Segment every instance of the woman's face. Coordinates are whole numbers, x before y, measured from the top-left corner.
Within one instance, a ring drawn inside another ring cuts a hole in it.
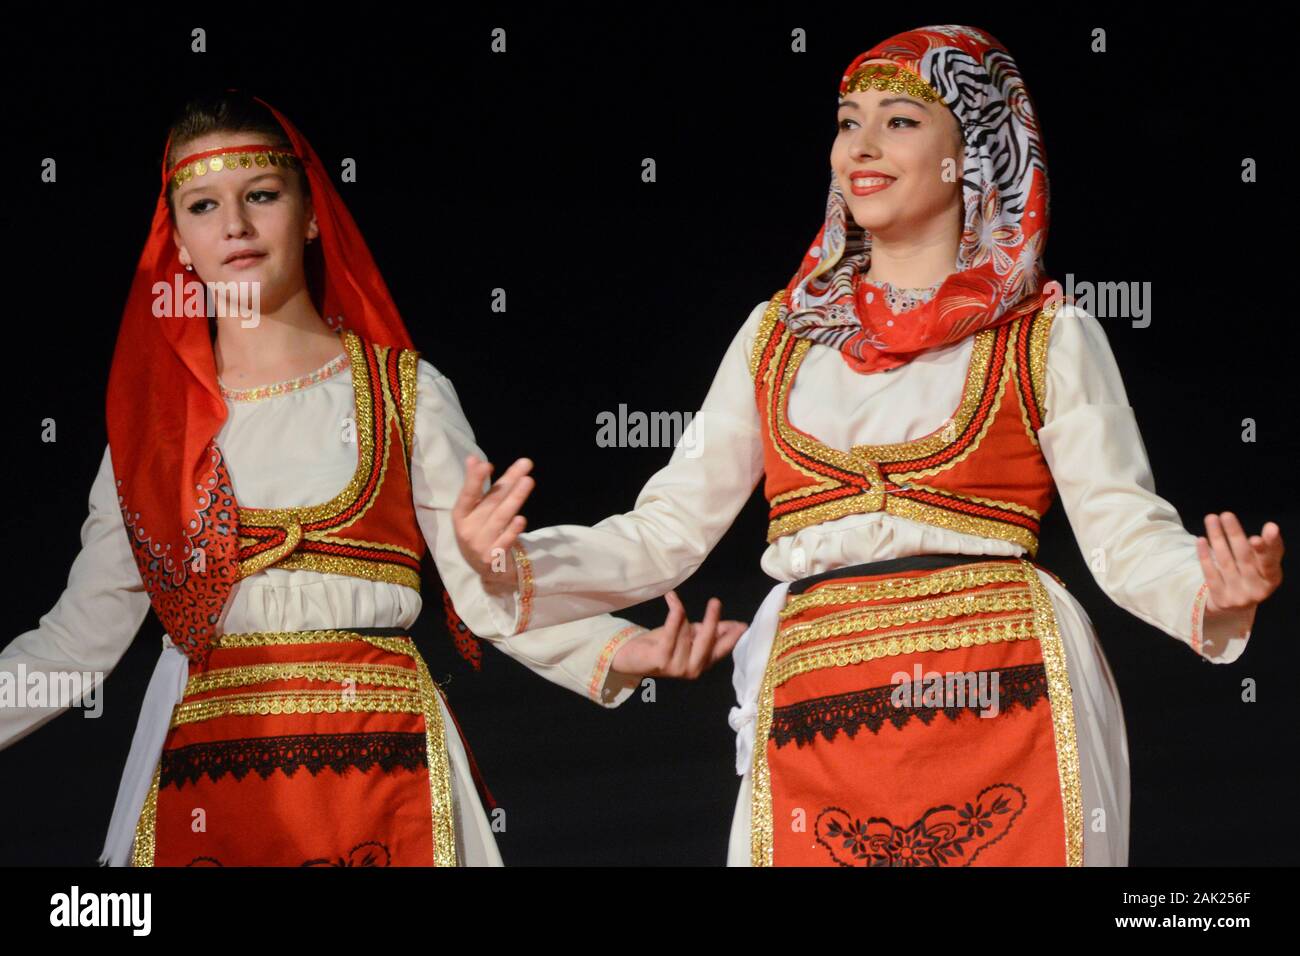
[[[837,111],[838,132],[831,151],[831,164],[853,219],[876,238],[903,238],[923,233],[936,222],[944,222],[956,208],[957,223],[961,222],[961,175],[963,164],[963,147],[960,126],[954,114],[940,102],[931,104],[902,93],[873,90],[845,95]]]
[[[303,261],[305,241],[319,234],[310,198],[303,193],[297,173],[253,165],[250,169],[227,169],[191,179],[173,193],[174,223],[173,235],[183,264],[192,265],[195,273],[203,282],[258,282],[262,308],[265,312],[294,295],[305,283]],[[247,134],[213,133],[184,144],[185,155],[249,141]],[[251,258],[232,259],[236,254],[249,251],[261,254]]]

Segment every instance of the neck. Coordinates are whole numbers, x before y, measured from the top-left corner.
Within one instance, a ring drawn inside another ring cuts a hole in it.
[[[865,277],[877,282],[888,282],[899,288],[925,288],[941,282],[954,272],[962,223],[959,208],[955,208],[956,228],[954,228],[951,215],[936,217],[920,229],[909,227],[905,236],[897,236],[886,233],[873,233],[871,238],[870,262]]]
[[[290,378],[313,371],[343,352],[337,335],[318,314],[305,287],[270,311],[261,311],[255,324],[244,325],[245,320],[237,315],[218,318],[214,354],[218,376],[229,387],[250,387]]]

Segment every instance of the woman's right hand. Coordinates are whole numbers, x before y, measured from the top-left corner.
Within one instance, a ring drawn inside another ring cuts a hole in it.
[[[516,572],[511,547],[526,525],[526,519],[517,513],[536,482],[527,475],[533,465],[529,458],[517,459],[484,495],[481,488],[493,469],[492,464],[471,455],[466,458],[466,476],[464,485],[451,512],[458,545],[463,557],[481,578],[486,588],[495,593],[510,593],[515,590]]]

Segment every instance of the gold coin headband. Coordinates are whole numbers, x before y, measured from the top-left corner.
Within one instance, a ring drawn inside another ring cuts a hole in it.
[[[177,188],[197,177],[224,170],[247,169],[262,167],[294,168],[300,165],[300,158],[290,150],[260,144],[234,147],[222,147],[193,154],[186,157],[176,164],[168,174],[172,187]]]
[[[842,90],[841,95],[872,90],[885,91],[908,94],[929,103],[940,101],[942,97],[933,87],[912,71],[898,64],[873,63],[864,65],[852,74]]]

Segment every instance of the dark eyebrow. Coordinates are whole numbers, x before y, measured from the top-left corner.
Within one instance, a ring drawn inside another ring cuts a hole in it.
[[[901,103],[916,106],[925,110],[925,105],[919,101],[908,97],[890,97],[881,100],[878,105],[884,107]],[[841,107],[851,107],[855,109],[859,109],[858,105],[855,101],[849,100],[844,100],[837,104]]]
[[[278,178],[282,178],[278,172],[269,171],[258,175],[246,181],[245,185],[250,185],[263,179],[271,177]],[[182,196],[187,197],[193,196],[206,190],[208,187],[206,182],[176,196],[178,202]]]

